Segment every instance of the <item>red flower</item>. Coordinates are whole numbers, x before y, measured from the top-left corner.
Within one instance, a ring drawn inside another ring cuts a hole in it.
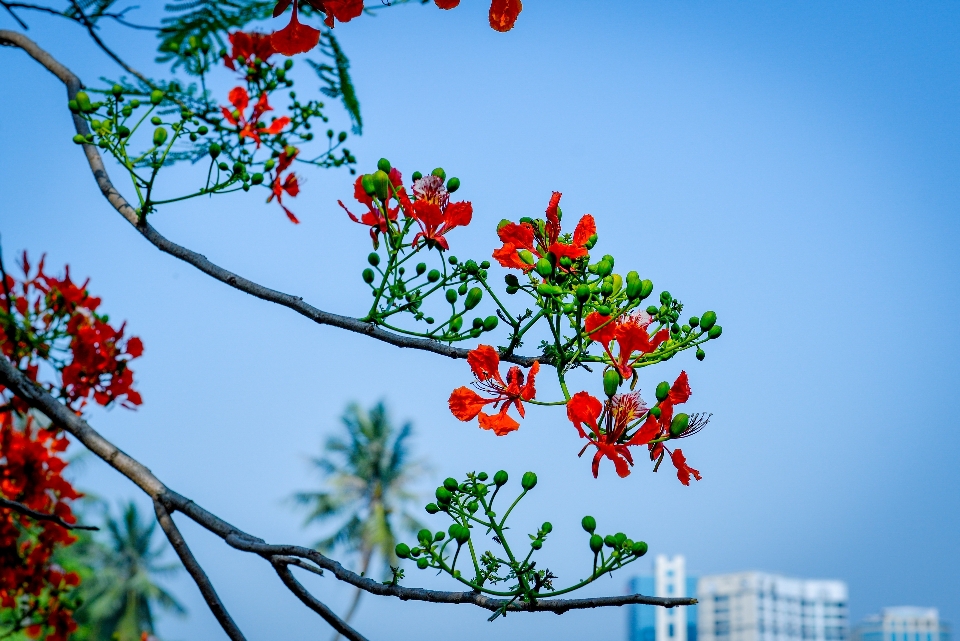
[[[493,257],[504,267],[521,269],[526,272],[533,269],[533,264],[529,264],[520,258],[519,251],[529,251],[536,259],[546,256],[549,251],[558,258],[565,257],[575,260],[588,255],[586,247],[592,236],[596,234],[596,226],[592,215],[586,214],[579,221],[574,232],[571,245],[560,241],[560,223],[558,209],[561,192],[554,192],[546,211],[546,223],[541,227],[525,222],[520,224],[508,223],[498,230],[499,239],[505,244],[493,253]]]
[[[685,457],[681,449],[677,448],[671,455],[671,459],[677,471],[678,478],[683,485],[689,486],[691,474],[698,482],[702,478],[698,470],[692,468],[687,465]]]
[[[584,321],[584,332],[593,340],[599,342],[624,380],[632,377],[634,369],[631,360],[635,352],[639,352],[639,356],[653,352],[670,337],[667,329],[662,329],[653,336],[650,336],[647,329],[651,322],[649,315],[644,312],[619,317],[615,319],[609,316],[603,316],[597,312],[591,312]],[[610,344],[615,339],[619,347],[619,355],[615,358],[610,349]]]
[[[638,393],[615,395],[605,406],[597,399],[586,392],[579,392],[572,397],[567,405],[568,418],[573,422],[581,437],[586,439],[597,448],[592,464],[592,471],[595,479],[598,475],[600,462],[605,456],[615,464],[616,471],[621,478],[629,475],[634,460],[628,446],[635,445],[631,442],[624,443],[622,440],[629,426],[643,415],[647,409]],[[584,430],[584,425],[589,429],[589,433]]]
[[[235,62],[241,57],[248,63],[252,60],[258,58],[263,61],[267,61],[276,52],[273,47],[271,35],[257,32],[246,32],[238,31],[229,35],[229,41],[231,45],[231,54],[223,56],[225,65],[232,70],[236,70]]]
[[[271,195],[267,198],[267,202],[271,202],[275,198],[286,214],[289,220],[295,224],[299,224],[299,221],[290,209],[285,206],[282,201],[284,192],[291,197],[296,197],[299,192],[299,183],[298,178],[294,172],[289,172],[284,179],[281,174],[287,170],[299,151],[294,149],[294,154],[288,155],[286,148],[279,156],[275,175],[271,185]]]
[[[260,136],[264,134],[273,135],[279,134],[291,119],[285,116],[274,120],[269,126],[265,126],[259,119],[267,111],[271,110],[266,93],[262,93],[253,108],[249,119],[243,115],[249,104],[249,97],[247,91],[241,87],[236,87],[229,93],[228,98],[236,109],[230,110],[225,107],[220,107],[225,119],[233,125],[239,127],[239,138],[250,138],[256,141],[257,147],[261,144]]]
[[[500,32],[505,32],[512,29],[522,8],[521,0],[493,0],[490,7],[489,16],[489,21],[492,28]]]
[[[475,387],[493,395],[493,398],[484,398],[469,388],[464,386],[453,391],[448,402],[451,411],[456,418],[465,422],[479,416],[479,424],[481,428],[491,430],[500,437],[519,428],[519,423],[507,414],[509,407],[514,404],[521,417],[526,416],[522,401],[530,401],[535,395],[535,377],[539,370],[539,362],[535,361],[529,371],[525,382],[524,375],[519,367],[514,366],[509,369],[505,382],[499,372],[500,361],[498,352],[492,346],[480,345],[468,354],[468,362],[476,379]],[[491,416],[482,411],[486,405],[492,403],[495,407],[502,402],[499,413]]]
[[[441,9],[447,10],[452,9],[458,6],[461,0],[435,0],[435,4]]]
[[[648,414],[647,419],[631,440],[631,444],[641,444],[648,443],[657,438],[668,434],[673,417],[674,406],[685,403],[691,395],[687,374],[683,370],[671,387],[667,397],[657,405],[660,414],[658,418],[654,413]]]
[[[298,17],[298,2],[293,2],[293,9],[291,19],[288,25],[279,31],[274,32],[271,36],[271,43],[276,52],[288,56],[309,51],[319,43],[320,31],[299,22]],[[291,0],[280,0],[274,9],[273,16],[277,17],[291,4]],[[319,10],[323,7],[316,7],[314,3],[310,4]],[[329,26],[332,26],[332,19],[329,14],[330,22]]]
[[[355,215],[338,199],[338,203],[353,221],[370,227],[370,234],[375,250],[379,245],[378,237],[380,233],[386,234],[389,229],[389,221],[396,221],[400,206],[404,206],[405,210],[412,211],[412,206],[402,186],[402,175],[396,168],[392,168],[389,174],[390,180],[394,188],[396,196],[399,202],[398,206],[391,208],[388,202],[384,204],[386,215],[374,203],[372,197],[367,194],[362,185],[362,176],[358,177],[355,182],[354,196],[357,201],[366,206],[368,211],[362,214],[359,218]]]
[[[470,202],[464,201],[449,203],[449,194],[441,177],[429,175],[414,181],[413,190],[416,199],[412,205],[412,217],[417,221],[421,229],[411,242],[415,246],[422,237],[429,246],[438,246],[444,250],[450,249],[444,234],[459,226],[466,226],[471,222],[473,210]],[[405,205],[404,210],[410,215],[409,209]]]

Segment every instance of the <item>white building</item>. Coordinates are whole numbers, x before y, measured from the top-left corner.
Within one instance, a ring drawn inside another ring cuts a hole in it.
[[[848,637],[848,590],[845,582],[833,580],[803,580],[756,572],[745,572],[735,574],[708,576],[699,579],[697,590],[698,606],[698,641],[846,641]]]
[[[939,619],[938,609],[906,606],[884,608],[880,614],[867,617],[854,631],[854,641],[949,641],[949,627]]]
[[[627,607],[628,619],[628,641],[697,641],[697,606],[667,608],[645,605],[632,605]],[[687,577],[685,569],[685,558],[680,555],[672,557],[658,555],[653,562],[653,574],[632,579],[629,588],[630,592],[652,596],[680,598],[695,595],[696,579]]]

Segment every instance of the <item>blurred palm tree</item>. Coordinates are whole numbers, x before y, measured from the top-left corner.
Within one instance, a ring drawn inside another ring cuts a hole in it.
[[[351,404],[342,417],[343,432],[328,439],[324,446],[324,456],[312,459],[312,463],[326,480],[327,491],[297,492],[293,500],[310,510],[304,525],[336,520],[338,527],[332,534],[316,543],[314,547],[325,553],[338,549],[359,558],[359,568],[362,575],[368,572],[375,558],[380,561],[385,575],[390,576],[390,565],[398,565],[395,553],[397,527],[403,530],[416,531],[422,526],[403,509],[416,496],[408,489],[411,482],[422,470],[421,465],[409,460],[409,447],[407,441],[412,432],[412,424],[406,422],[398,431],[393,427],[384,404],[380,402],[368,412],[356,404]],[[344,619],[350,622],[363,593],[358,588]]]
[[[122,507],[119,521],[107,512],[104,526],[109,539],[105,543],[91,540],[78,542],[80,549],[75,551],[83,556],[82,561],[93,569],[92,575],[80,584],[84,603],[77,612],[78,623],[89,632],[89,640],[140,641],[142,631],[153,635],[155,606],[181,614],[185,613],[183,606],[165,590],[154,582],[154,577],[172,574],[181,568],[179,563],[161,564],[161,558],[166,550],[165,541],[154,545],[153,539],[157,524],[155,520],[143,521],[135,504],[131,501]]]

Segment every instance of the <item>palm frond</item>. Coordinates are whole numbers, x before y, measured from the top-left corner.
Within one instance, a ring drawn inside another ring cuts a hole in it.
[[[332,98],[340,98],[352,121],[352,130],[357,136],[362,134],[362,120],[359,101],[349,73],[349,61],[331,30],[323,30],[318,49],[329,58],[332,64],[320,63],[308,59],[308,64],[312,67],[324,84],[321,88],[321,92]]]

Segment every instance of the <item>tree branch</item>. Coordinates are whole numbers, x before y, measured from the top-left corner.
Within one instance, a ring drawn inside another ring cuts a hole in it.
[[[21,503],[0,497],[0,508],[7,508],[39,521],[48,521],[66,529],[87,530],[96,531],[100,529],[95,526],[88,526],[76,524],[71,524],[64,521],[58,516],[37,511],[34,510]]]
[[[371,323],[321,310],[303,301],[302,297],[284,293],[253,282],[215,264],[202,255],[168,240],[147,222],[141,220],[136,210],[117,190],[110,179],[96,145],[82,144],[83,149],[94,177],[104,197],[145,239],[161,251],[187,263],[219,281],[250,295],[288,308],[321,325],[327,325],[368,336],[397,347],[417,349],[456,359],[465,359],[470,350],[451,346],[434,340],[406,336],[385,330]],[[72,99],[83,86],[79,78],[23,34],[0,29],[0,45],[19,47],[61,80],[67,87],[68,99]],[[544,364],[550,364],[550,359],[544,356],[530,357],[510,354],[502,356],[503,361],[529,367],[537,360]],[[90,133],[85,120],[73,114],[76,131],[85,136]]]
[[[245,637],[228,612],[217,594],[212,584],[204,571],[193,555],[168,511],[160,501],[154,500],[154,505],[157,519],[162,529],[190,575],[194,580],[208,606],[220,625],[232,641],[246,641]]]
[[[168,511],[176,509],[236,549],[257,554],[271,561],[280,556],[289,556],[307,560],[330,572],[339,580],[376,595],[427,602],[456,604],[467,603],[492,611],[502,609],[507,601],[488,597],[476,592],[454,592],[429,590],[382,583],[347,570],[338,562],[312,549],[293,545],[272,545],[243,531],[204,509],[189,499],[169,489],[142,464],[120,450],[98,433],[81,418],[69,410],[45,390],[31,381],[5,358],[0,358],[0,383],[50,419],[59,427],[74,436],[89,449],[136,484],[153,499],[160,502]],[[513,602],[506,607],[506,611],[540,611],[560,614],[572,610],[638,604],[645,604],[669,607],[697,604],[696,599],[656,597],[635,594],[623,596],[576,599],[547,599],[531,604]]]
[[[292,592],[308,607],[318,614],[340,634],[351,641],[368,641],[365,637],[351,627],[338,616],[327,606],[318,600],[298,582],[281,557],[272,557],[271,562],[279,576],[288,589]]]

